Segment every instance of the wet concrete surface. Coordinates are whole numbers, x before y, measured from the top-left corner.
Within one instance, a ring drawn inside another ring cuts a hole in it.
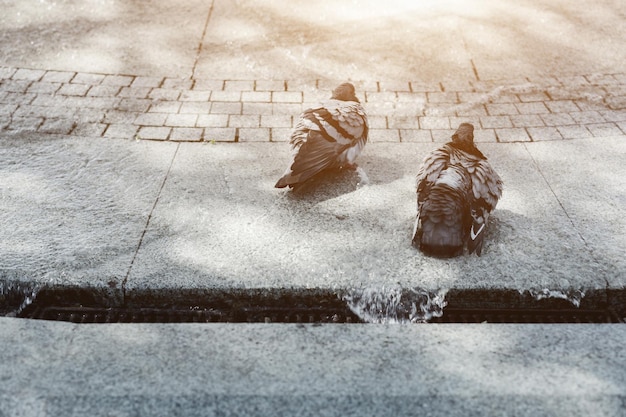
[[[44,285],[89,286],[104,288],[121,284],[128,272],[145,226],[175,151],[175,145],[165,143],[161,144],[135,143],[91,142],[83,140],[44,140],[19,141],[3,140],[1,145],[3,157],[3,179],[2,218],[4,233],[0,266],[4,280],[28,281]]]
[[[274,189],[273,185],[289,157],[286,144],[168,143],[111,140],[88,143],[74,138],[23,142],[3,141],[5,160],[3,215],[8,232],[2,263],[3,277],[45,285],[92,287],[131,295],[133,291],[245,288],[321,288],[342,289],[391,286],[418,287],[433,291],[441,289],[596,290],[623,288],[624,267],[618,248],[624,243],[622,235],[610,232],[624,227],[620,199],[623,145],[621,137],[546,143],[484,143],[480,146],[505,181],[505,193],[491,221],[483,255],[444,260],[425,257],[409,244],[415,212],[414,177],[420,160],[435,144],[370,144],[360,159],[360,172],[339,172],[297,192]],[[606,171],[590,178],[587,167],[600,158]],[[554,156],[567,150],[567,161],[555,166]],[[599,204],[604,216],[594,215]],[[607,191],[596,196],[598,187]]]

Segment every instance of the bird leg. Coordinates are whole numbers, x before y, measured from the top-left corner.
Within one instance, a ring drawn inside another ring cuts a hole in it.
[[[356,163],[350,163],[346,162],[346,163],[341,165],[340,168],[340,169],[351,170],[355,170],[358,168],[358,164]]]

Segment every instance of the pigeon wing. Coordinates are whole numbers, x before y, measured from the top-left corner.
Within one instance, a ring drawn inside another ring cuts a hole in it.
[[[483,245],[486,226],[490,214],[495,208],[502,194],[503,184],[501,179],[486,159],[481,159],[469,169],[472,185],[472,195],[471,210],[472,224],[469,235],[468,244],[468,250],[470,254],[475,252],[480,257]]]
[[[472,186],[473,196],[476,201],[482,199],[485,201],[488,211],[492,211],[495,207],[502,194],[503,184],[501,179],[485,158],[474,165],[474,169],[470,174],[472,181]]]
[[[358,102],[344,101],[332,99],[317,108],[309,109],[302,113],[290,138],[293,154],[293,160],[288,170],[275,186],[281,188],[303,182],[325,169],[340,165],[346,162],[352,163],[366,142],[368,131],[367,118],[363,109]]]
[[[325,112],[324,121],[330,125],[326,128],[329,133],[332,132],[332,135],[347,141],[354,142],[365,139],[366,141],[368,134],[368,124],[367,117],[363,108],[360,103],[349,101],[331,100],[324,105]]]
[[[281,188],[301,183],[311,178],[322,171],[335,165],[338,154],[341,154],[349,145],[342,145],[336,142],[327,140],[319,131],[310,131],[306,140],[302,142],[287,173],[277,182],[276,187]]]
[[[450,151],[448,147],[444,145],[443,147],[436,149],[426,156],[418,171],[416,182],[417,182],[418,206],[418,211],[420,202],[425,198],[433,184],[434,184],[439,177],[442,171],[448,167],[450,159]]]

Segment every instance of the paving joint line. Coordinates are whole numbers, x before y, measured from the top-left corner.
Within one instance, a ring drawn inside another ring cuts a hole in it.
[[[143,230],[126,274],[121,284],[122,300],[122,304],[125,304],[126,300],[126,285],[139,252],[141,248],[146,234],[149,228],[152,217],[160,198],[174,163],[181,144],[177,144],[165,175],[158,190],[157,195],[152,206],[147,218],[145,226]]]
[[[208,27],[213,12],[214,6],[214,1],[212,1],[210,7],[208,11],[207,16],[201,37],[199,43],[193,65],[191,75],[191,79],[194,80],[196,79],[196,73],[197,67],[200,57]]]
[[[587,249],[590,250],[590,247],[587,241],[581,232],[576,226],[575,222],[571,217],[567,210],[547,179],[538,163],[530,151],[524,143],[524,148],[532,160],[535,167],[541,176],[544,182],[556,200],[579,237]]]

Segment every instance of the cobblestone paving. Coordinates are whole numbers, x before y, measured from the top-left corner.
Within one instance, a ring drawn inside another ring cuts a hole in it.
[[[334,84],[318,80],[222,80],[159,78],[127,75],[50,71],[0,66],[0,136],[14,136],[35,133],[167,141],[286,141],[297,117],[302,110],[328,97]],[[377,81],[353,82],[369,116],[371,142],[445,142],[459,123],[469,121],[476,125],[476,140],[482,142],[515,142],[572,139],[626,134],[626,73],[620,74],[594,74],[566,77],[425,84],[418,81],[394,82]]]

